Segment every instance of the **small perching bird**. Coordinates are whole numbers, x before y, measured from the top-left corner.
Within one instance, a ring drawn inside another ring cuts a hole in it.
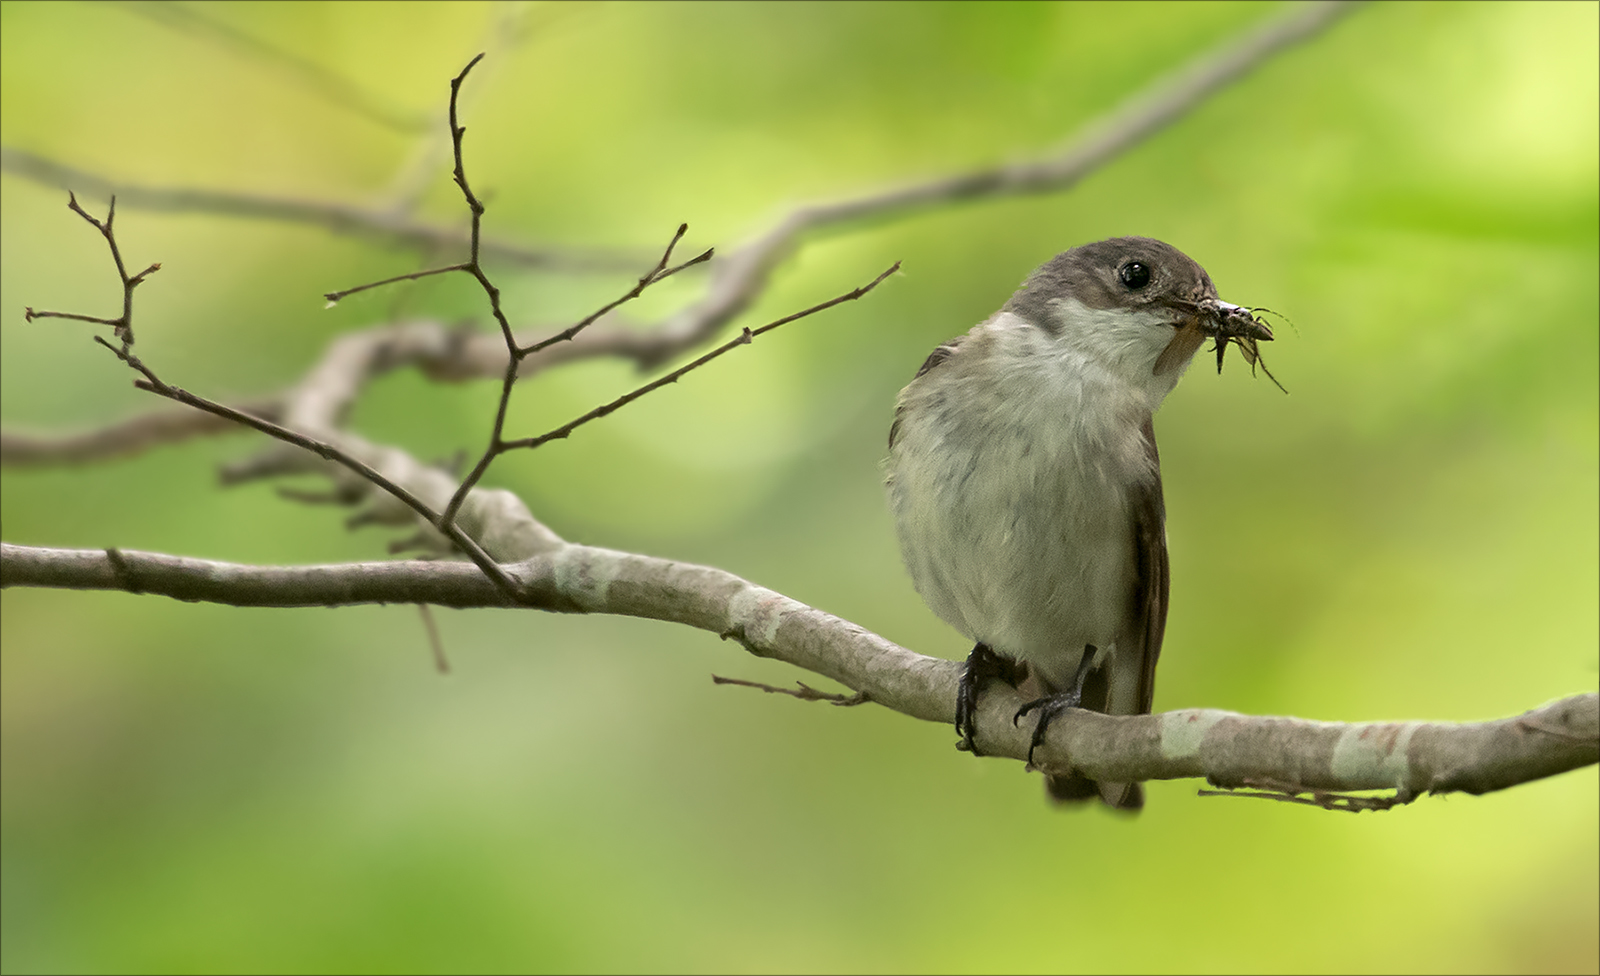
[[[1218,353],[1236,343],[1254,365],[1257,342],[1273,335],[1245,309],[1221,301],[1205,269],[1172,246],[1149,238],[1123,237],[1084,245],[1062,253],[1035,271],[1001,310],[962,336],[937,347],[900,395],[889,439],[888,492],[904,559],[919,593],[935,613],[975,643],[962,674],[955,722],[962,746],[973,753],[977,696],[987,681],[1005,677],[1034,698],[1016,716],[1038,711],[1034,747],[1054,717],[1070,706],[1123,715],[1150,712],[1170,588],[1162,487],[1152,417],[1207,338],[1216,340]],[[1140,783],[1095,782],[1075,773],[1047,777],[1049,794],[1063,801],[1098,797],[1114,808],[1137,811],[1144,803]]]

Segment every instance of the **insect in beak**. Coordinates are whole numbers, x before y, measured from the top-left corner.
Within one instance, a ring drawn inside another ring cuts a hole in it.
[[[1282,392],[1288,392],[1275,378],[1261,357],[1258,342],[1273,340],[1272,330],[1264,323],[1253,316],[1253,312],[1266,309],[1249,309],[1219,301],[1204,302],[1203,309],[1207,313],[1205,331],[1214,341],[1218,373],[1221,373],[1226,351],[1230,345],[1236,345],[1254,373],[1257,365]]]

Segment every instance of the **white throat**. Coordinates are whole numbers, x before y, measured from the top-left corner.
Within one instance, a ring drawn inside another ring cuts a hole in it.
[[[1155,372],[1156,363],[1177,334],[1171,311],[1133,308],[1096,309],[1068,296],[1050,302],[1054,326],[1060,331],[1054,338],[1064,347],[1082,355],[1086,365],[1103,370],[1122,383],[1142,393],[1151,412],[1155,411],[1181,378],[1191,359],[1185,358],[1176,367],[1159,374]]]

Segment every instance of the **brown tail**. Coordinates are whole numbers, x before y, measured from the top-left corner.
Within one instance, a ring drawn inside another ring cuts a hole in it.
[[[1140,783],[1121,783],[1099,782],[1075,774],[1066,776],[1046,776],[1047,793],[1050,799],[1062,803],[1081,802],[1099,798],[1107,807],[1136,814],[1144,806],[1144,792]]]
[[[1139,812],[1144,807],[1144,792],[1140,783],[1099,782],[1078,774],[1046,777],[1047,796],[1053,801],[1064,804],[1071,804],[1098,799],[1110,808],[1132,814]],[[1096,711],[1106,711],[1108,695],[1107,676],[1103,668],[1089,673],[1084,683],[1081,707]],[[1030,674],[1028,682],[1018,687],[1031,697],[1042,688],[1042,695],[1055,692],[1039,675]]]

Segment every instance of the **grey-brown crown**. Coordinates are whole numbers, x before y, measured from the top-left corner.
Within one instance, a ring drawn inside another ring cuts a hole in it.
[[[1120,237],[1083,245],[1060,254],[1033,272],[1003,308],[1047,329],[1055,329],[1051,303],[1068,296],[1094,309],[1169,307],[1192,312],[1200,301],[1219,297],[1205,269],[1181,251],[1161,241],[1142,237]]]

